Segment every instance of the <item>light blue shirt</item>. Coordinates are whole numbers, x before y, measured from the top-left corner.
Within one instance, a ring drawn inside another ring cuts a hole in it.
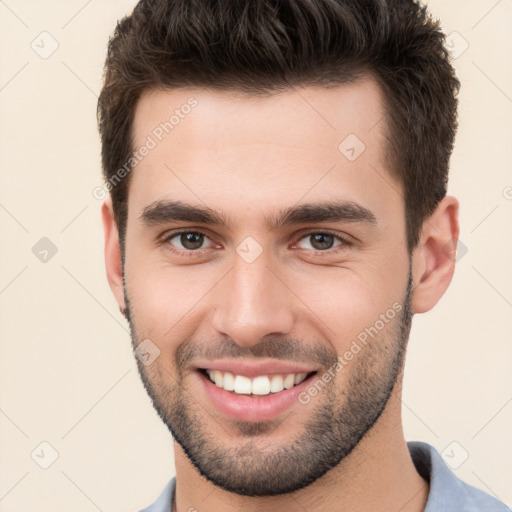
[[[451,470],[434,447],[424,442],[407,442],[411,457],[418,472],[424,479],[430,482],[430,486],[428,498],[424,512],[512,512],[510,508],[500,501],[486,493],[460,480]],[[151,505],[139,512],[170,512],[176,485],[176,480],[174,476],[167,484],[156,501]]]

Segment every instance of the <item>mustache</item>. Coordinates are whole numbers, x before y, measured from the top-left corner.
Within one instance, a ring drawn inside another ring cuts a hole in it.
[[[241,346],[228,337],[216,343],[209,342],[203,343],[193,339],[186,339],[177,349],[175,353],[175,361],[177,369],[184,369],[192,366],[193,361],[199,359],[215,360],[220,359],[255,359],[269,358],[277,360],[284,360],[299,363],[318,364],[328,368],[336,363],[338,355],[334,349],[330,350],[323,344],[307,342],[301,342],[288,337],[270,337],[252,346]]]

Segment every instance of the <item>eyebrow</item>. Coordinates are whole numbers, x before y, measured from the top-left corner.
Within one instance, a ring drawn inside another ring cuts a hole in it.
[[[353,201],[342,200],[303,204],[283,209],[273,215],[265,216],[265,226],[270,230],[275,230],[283,226],[299,224],[330,221],[335,222],[361,223],[373,226],[377,225],[377,218],[369,209]],[[229,229],[230,225],[236,225],[232,217],[226,217],[206,206],[194,205],[187,204],[180,201],[160,200],[152,203],[144,208],[139,218],[144,226],[153,227],[178,221],[192,222],[220,226]]]

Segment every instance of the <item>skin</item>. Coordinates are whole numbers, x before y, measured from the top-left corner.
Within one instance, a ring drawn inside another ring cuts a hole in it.
[[[193,96],[199,103],[132,171],[128,200],[128,216],[124,267],[110,198],[102,205],[107,276],[114,296],[130,322],[133,346],[148,338],[161,352],[149,367],[138,361],[140,375],[157,411],[178,441],[174,444],[177,482],[176,510],[240,511],[339,510],[356,512],[369,510],[415,512],[424,510],[429,487],[414,468],[403,434],[401,415],[403,360],[412,314],[430,311],[447,289],[454,273],[454,259],[447,257],[446,246],[459,235],[457,199],[447,195],[423,226],[420,242],[409,258],[405,236],[405,215],[402,185],[391,177],[384,156],[384,100],[376,83],[368,77],[358,83],[331,88],[293,88],[275,95],[257,98],[233,92],[218,92],[197,88],[146,92],[138,103],[133,128],[135,147],[140,147],[153,129]],[[402,310],[306,405],[297,402],[274,422],[237,422],[222,415],[205,394],[192,364],[200,358],[244,357],[247,361],[262,357],[314,363],[323,374],[337,357],[344,355],[360,332],[372,325],[397,302]],[[285,207],[341,199],[357,202],[375,213],[377,224],[323,221],[268,230],[263,218]],[[163,198],[208,207],[231,219],[228,227],[182,221],[149,227],[139,220],[144,208]],[[188,257],[180,236],[163,242],[163,236],[177,229],[205,232],[201,256]],[[353,163],[337,150],[339,143],[352,132],[367,148]],[[328,229],[355,242],[338,250],[341,242],[334,237],[331,248],[321,251],[310,235]],[[248,235],[257,241],[263,252],[250,264],[235,251]],[[349,397],[360,406],[352,407]]]

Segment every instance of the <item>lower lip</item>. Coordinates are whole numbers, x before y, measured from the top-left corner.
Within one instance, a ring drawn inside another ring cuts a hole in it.
[[[218,410],[226,416],[232,419],[249,422],[258,422],[270,420],[278,416],[290,408],[293,404],[298,402],[298,397],[311,383],[316,374],[311,375],[298,385],[280,392],[261,396],[238,394],[228,391],[218,387],[205,375],[201,372],[197,371],[205,391]]]

